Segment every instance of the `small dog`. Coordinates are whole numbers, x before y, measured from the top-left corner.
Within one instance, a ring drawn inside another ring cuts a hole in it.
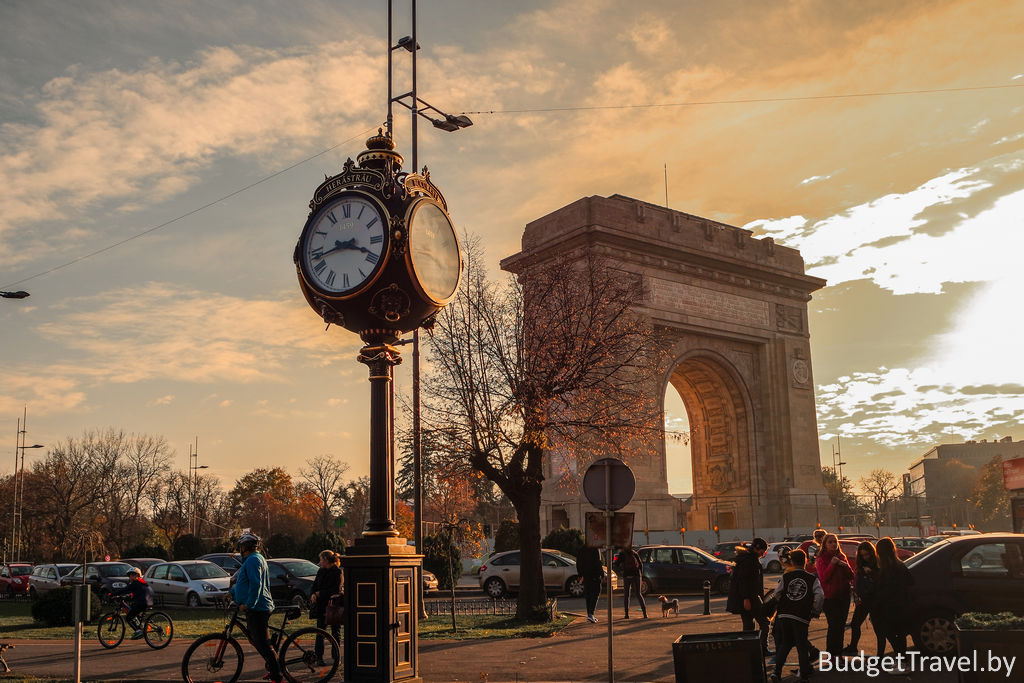
[[[661,604],[662,615],[663,617],[667,616],[670,611],[678,615],[678,610],[679,604],[678,599],[673,599],[669,600],[665,595],[659,595],[657,599]]]

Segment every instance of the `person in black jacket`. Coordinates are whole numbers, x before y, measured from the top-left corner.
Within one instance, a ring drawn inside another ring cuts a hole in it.
[[[643,562],[636,550],[632,547],[627,547],[621,553],[621,570],[624,583],[624,618],[629,620],[629,605],[631,592],[635,592],[644,619],[648,618],[645,600],[641,588],[641,583],[643,575]]]
[[[760,560],[767,550],[767,543],[764,539],[757,537],[748,545],[740,545],[736,547],[735,567],[733,571],[727,603],[727,611],[740,615],[744,630],[754,630],[755,621],[759,629],[762,649],[766,657],[771,655],[767,644],[769,632],[769,624],[763,610],[763,571]]]
[[[317,572],[311,590],[311,618],[315,617],[317,627],[323,629],[328,628],[326,621],[326,608],[329,600],[336,595],[342,595],[342,571],[340,567],[340,555],[330,550],[322,550],[319,555],[320,568]],[[324,643],[323,637],[318,636],[315,641],[314,652],[319,665],[323,665]],[[340,624],[333,624],[328,626],[332,636],[340,645]],[[333,657],[338,658],[339,653],[335,653]]]
[[[898,557],[893,539],[886,537],[879,540],[876,545],[878,558],[879,572],[875,587],[875,597],[874,608],[871,614],[874,628],[881,633],[892,646],[896,654],[904,654],[907,648],[906,638],[909,631],[908,617],[909,603],[909,590],[914,582],[910,571]]]
[[[855,561],[856,567],[853,586],[855,607],[850,623],[851,642],[841,653],[849,655],[857,655],[862,626],[869,614],[873,613],[876,594],[875,586],[879,573],[878,558],[874,547],[870,541],[864,541],[859,544]],[[876,635],[877,652],[880,657],[885,647],[885,637],[876,627]]]
[[[143,579],[141,569],[133,568],[128,571],[129,583],[125,588],[113,591],[113,595],[132,595],[131,607],[125,618],[128,624],[135,630],[131,638],[136,639],[143,637],[143,631],[137,618],[147,609],[153,606],[154,596],[152,589]]]
[[[770,679],[772,683],[778,683],[781,679],[787,656],[793,647],[797,648],[801,680],[806,680],[811,676],[812,668],[808,638],[809,621],[820,615],[824,599],[824,593],[816,576],[804,569],[806,558],[804,551],[797,549],[790,553],[785,572],[773,592],[773,596],[778,602],[775,624],[775,639],[777,648],[774,669]]]
[[[587,620],[592,623],[597,623],[598,619],[595,614],[596,605],[601,591],[601,585],[604,578],[604,569],[598,548],[590,545],[584,545],[576,562],[578,573],[583,582],[584,594],[587,613]]]

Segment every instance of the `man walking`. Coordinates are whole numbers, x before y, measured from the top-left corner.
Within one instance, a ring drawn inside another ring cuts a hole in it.
[[[767,543],[764,539],[757,537],[748,545],[738,545],[736,549],[735,566],[732,577],[727,603],[727,611],[740,615],[744,630],[754,630],[755,621],[760,631],[760,642],[765,656],[771,656],[768,646],[769,623],[763,609],[763,570],[759,560],[767,550]]]
[[[257,551],[260,541],[259,537],[251,533],[244,533],[238,541],[239,551],[243,559],[243,563],[236,573],[236,582],[231,591],[233,598],[245,613],[251,643],[265,660],[269,674],[269,680],[275,683],[282,681],[282,675],[277,655],[270,643],[269,628],[269,619],[275,605],[270,593],[268,565],[262,555]]]

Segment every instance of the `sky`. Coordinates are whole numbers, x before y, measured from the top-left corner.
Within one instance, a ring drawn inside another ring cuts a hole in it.
[[[453,134],[419,126],[419,159],[445,194],[457,228],[482,236],[491,265],[517,251],[524,224],[585,196],[624,194],[675,209],[740,226],[802,251],[809,273],[829,281],[808,305],[822,463],[829,465],[837,443],[852,480],[880,466],[898,472],[936,443],[1024,435],[1024,371],[1019,293],[1024,289],[1024,4],[1019,2],[875,1],[524,1],[431,0],[418,8],[418,82],[421,98],[449,113],[468,113],[475,125]],[[355,335],[325,326],[301,298],[291,257],[314,188],[359,152],[387,116],[387,3],[353,0],[277,2],[0,0],[0,290],[26,289],[30,299],[0,299],[0,421],[12,454],[18,418],[27,410],[27,442],[51,445],[94,428],[165,436],[185,469],[191,444],[198,443],[199,462],[228,485],[254,467],[284,466],[294,474],[307,458],[328,454],[350,462],[352,475],[368,474],[368,386]],[[687,454],[673,446],[669,468],[671,490],[688,491]],[[408,160],[412,143],[407,111],[396,106],[395,143]],[[398,1],[392,40],[410,33],[409,3]],[[396,53],[395,92],[409,89],[408,52]],[[670,393],[665,404],[670,429],[686,422],[682,402]],[[409,392],[409,360],[396,370],[398,392]]]

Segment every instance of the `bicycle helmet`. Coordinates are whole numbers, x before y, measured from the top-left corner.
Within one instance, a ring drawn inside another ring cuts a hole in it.
[[[258,536],[250,532],[245,532],[247,533],[242,534],[237,543],[239,546],[249,544],[258,545],[261,540]]]

